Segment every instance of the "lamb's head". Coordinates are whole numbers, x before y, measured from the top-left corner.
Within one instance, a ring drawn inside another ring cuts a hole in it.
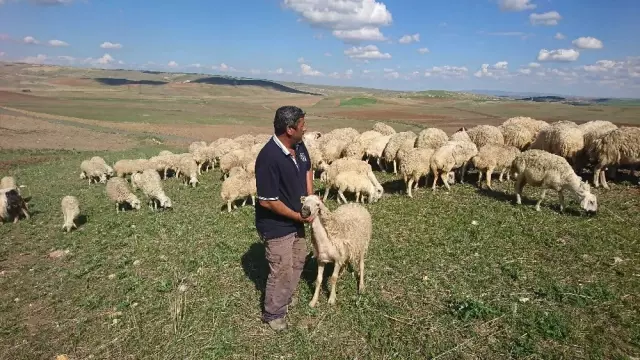
[[[324,212],[328,210],[324,205],[321,199],[316,195],[310,195],[308,196],[302,196],[301,199],[302,207],[301,211],[301,215],[304,219],[310,216],[315,216],[319,213]]]
[[[596,195],[590,192],[590,185],[586,182],[580,182],[580,190],[582,199],[580,203],[581,208],[590,213],[597,213],[597,200]]]

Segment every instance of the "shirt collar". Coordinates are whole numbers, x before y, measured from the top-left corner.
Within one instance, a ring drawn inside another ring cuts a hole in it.
[[[291,154],[288,148],[280,141],[278,137],[274,134],[272,137],[274,141],[285,155],[290,156]],[[296,143],[295,147],[299,146]]]

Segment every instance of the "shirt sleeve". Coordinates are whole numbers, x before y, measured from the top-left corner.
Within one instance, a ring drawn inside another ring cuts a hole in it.
[[[275,163],[270,161],[265,161],[261,159],[263,161],[256,161],[255,171],[257,192],[257,198],[260,200],[272,201],[279,200],[279,192],[280,174]]]

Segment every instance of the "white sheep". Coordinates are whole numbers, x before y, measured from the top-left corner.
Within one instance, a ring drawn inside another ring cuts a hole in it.
[[[385,135],[380,137],[375,138],[365,150],[365,155],[368,160],[375,159],[379,169],[384,170],[386,169],[384,161],[381,161],[383,154],[384,150],[386,147],[392,135]]]
[[[514,117],[510,118],[503,122],[502,126],[503,125],[517,124],[523,126],[531,131],[534,137],[539,133],[537,132],[550,125],[544,121],[534,119],[530,117],[524,117],[518,116],[520,117]]]
[[[326,201],[330,190],[331,189],[337,175],[342,172],[347,171],[354,171],[366,175],[376,188],[377,192],[377,197],[380,198],[385,191],[373,173],[371,166],[366,162],[361,160],[345,158],[341,158],[333,162],[321,176],[321,180],[325,182],[325,188],[324,201]]]
[[[195,141],[190,144],[188,149],[190,153],[194,153],[196,149],[200,148],[201,147],[207,146],[207,143],[203,141]]]
[[[507,176],[507,180],[509,180],[511,166],[516,156],[520,153],[519,149],[513,146],[492,144],[488,144],[478,149],[478,154],[471,159],[474,166],[478,171],[478,184],[481,184],[483,173],[486,173],[486,183],[488,188],[492,190],[491,183],[491,177],[494,170],[500,171],[499,181],[503,182],[503,176],[506,172]]]
[[[630,165],[634,166],[640,163],[640,128],[634,127],[620,127],[595,140],[594,141],[594,151],[596,164],[593,178],[594,186],[597,188],[601,184],[605,189],[609,189],[603,169],[609,166]]]
[[[449,138],[450,141],[463,141],[472,142],[470,137],[465,127],[462,127],[451,135]]]
[[[339,204],[341,198],[346,204],[348,202],[343,193],[347,191],[355,193],[355,202],[361,201],[364,204],[364,196],[366,195],[370,203],[378,200],[378,192],[375,186],[371,181],[367,175],[354,171],[344,171],[337,175],[333,182],[333,187],[337,188],[338,196],[337,200]],[[362,199],[360,196],[362,193]]]
[[[198,174],[199,166],[193,158],[187,157],[181,157],[179,161],[177,171],[181,176],[183,180],[183,184],[187,185],[191,185],[192,187],[196,187],[199,183],[197,176]]]
[[[434,177],[432,186],[432,190],[435,191],[438,178],[441,178],[447,190],[451,190],[447,179],[444,178],[454,169],[461,168],[461,183],[464,183],[464,178],[468,162],[478,153],[477,147],[473,142],[467,141],[450,141],[435,151],[431,158],[430,167]]]
[[[359,135],[356,139],[351,141],[344,149],[342,153],[342,157],[347,157],[351,158],[362,159],[365,154],[366,150],[373,141],[377,138],[383,136],[382,134],[376,131],[370,130],[371,131],[366,131]]]
[[[79,216],[80,212],[79,202],[77,198],[74,196],[67,195],[62,198],[61,204],[61,208],[64,220],[62,227],[66,232],[70,232],[72,228],[78,228],[74,220]]]
[[[580,177],[574,172],[571,166],[565,158],[548,152],[543,150],[532,149],[523,152],[514,159],[511,169],[513,175],[517,173],[515,184],[516,200],[516,204],[521,204],[521,194],[525,184],[543,188],[540,198],[536,204],[536,210],[540,212],[540,205],[545,197],[547,189],[552,189],[558,192],[560,203],[560,210],[563,211],[565,207],[565,201],[563,192],[567,190],[576,194],[580,200],[580,207],[589,212],[597,212],[597,200],[595,195],[590,192],[590,187],[588,183],[582,182]]]
[[[162,187],[161,179],[157,171],[152,169],[147,169],[140,173],[134,173],[131,177],[131,182],[133,190],[140,188],[149,200],[149,207],[155,211],[158,207],[163,208],[172,208],[172,200],[167,196]]]
[[[498,127],[503,135],[504,141],[504,145],[513,146],[517,148],[522,151],[527,149],[531,144],[534,140],[537,134],[535,133],[528,127],[519,123],[506,123],[508,124],[503,124]]]
[[[449,139],[447,135],[443,130],[436,128],[428,128],[421,131],[418,135],[415,141],[414,148],[421,148],[436,149],[440,147],[446,143]]]
[[[227,204],[227,211],[231,213],[232,207],[236,210],[237,206],[234,203],[236,199],[245,198],[241,206],[245,205],[248,197],[251,197],[252,203],[255,207],[255,198],[257,191],[256,180],[254,175],[246,172],[240,172],[232,176],[230,176],[223,181],[220,192],[221,199]]]
[[[158,156],[173,155],[173,152],[172,152],[168,150],[163,150],[159,152]]]
[[[478,148],[488,144],[493,144],[504,145],[504,138],[502,133],[498,127],[489,125],[478,125],[466,131],[468,135],[471,140],[476,146]]]
[[[602,137],[611,131],[618,128],[616,125],[608,121],[596,120],[595,121],[591,121],[578,125],[579,129],[582,131],[584,139],[584,145],[582,161],[581,165],[590,163],[595,160],[595,140]]]
[[[137,196],[130,191],[128,183],[124,178],[119,177],[115,177],[109,179],[106,184],[106,192],[109,199],[115,202],[116,206],[116,211],[119,212],[122,205],[128,203],[132,208],[137,210],[140,209],[141,204]]]
[[[435,150],[431,148],[415,148],[408,152],[405,158],[401,163],[399,169],[400,173],[403,177],[406,187],[407,196],[412,197],[412,187],[415,182],[416,189],[420,178],[424,176],[426,178],[430,172],[430,161],[432,156],[435,152]]]
[[[394,129],[390,126],[386,124],[381,122],[374,123],[373,130],[380,133],[385,136],[388,136],[396,134],[396,130]]]
[[[310,307],[315,307],[318,301],[320,289],[322,283],[324,268],[327,263],[334,262],[334,269],[329,281],[330,287],[330,294],[328,302],[332,306],[336,301],[336,285],[341,269],[351,263],[354,268],[357,262],[359,278],[358,285],[358,292],[363,293],[365,288],[364,281],[365,258],[373,232],[371,215],[363,205],[353,203],[341,205],[332,212],[322,202],[318,196],[311,195],[301,198],[302,204],[301,215],[306,218],[311,216],[315,217],[311,223],[313,251],[318,263],[317,275],[314,294],[309,304]]]
[[[146,159],[138,158],[140,159],[125,159],[119,160],[114,164],[113,168],[117,176],[123,178],[127,175],[130,175],[137,172],[141,172],[148,168],[155,169],[155,166]]]
[[[386,162],[393,162],[393,173],[397,175],[397,155],[399,150],[404,149],[409,149],[413,148],[417,135],[410,131],[405,131],[407,132],[402,132],[392,135],[387,144],[383,152],[383,157]]]
[[[219,166],[221,172],[224,177],[228,177],[228,173],[230,169],[237,166],[242,167],[249,163],[252,159],[250,155],[246,151],[241,149],[236,149],[238,150],[233,150],[220,157]]]
[[[104,159],[102,157],[98,156],[95,156],[90,159],[91,163],[92,162],[100,164],[104,167],[105,173],[110,177],[114,175],[114,171],[112,167],[108,165]]]
[[[565,158],[570,161],[574,167],[575,171],[579,172],[580,160],[584,147],[584,137],[581,129],[575,123],[567,121],[560,121],[543,128],[538,134],[534,142],[531,144],[530,149],[537,149],[549,152]]]
[[[105,183],[107,180],[107,175],[105,167],[102,164],[88,160],[81,161],[81,172],[80,179],[88,178],[90,184],[96,182]]]

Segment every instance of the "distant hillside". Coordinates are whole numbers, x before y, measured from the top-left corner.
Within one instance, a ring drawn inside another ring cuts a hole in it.
[[[255,86],[274,90],[289,93],[312,95],[321,95],[319,94],[300,90],[277,83],[272,81],[266,80],[242,78],[236,78],[216,76],[212,76],[189,81],[193,83],[202,83],[214,85],[241,86]]]

